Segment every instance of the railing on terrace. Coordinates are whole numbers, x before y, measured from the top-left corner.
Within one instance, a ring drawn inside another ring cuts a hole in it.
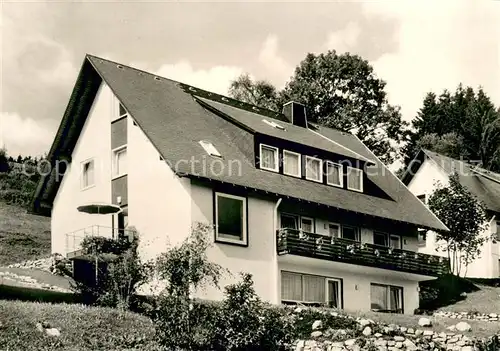
[[[132,239],[134,232],[133,230],[114,228],[96,225],[94,225],[66,234],[66,254],[67,258],[75,258],[83,254],[81,245],[85,237],[104,237],[112,239],[117,239],[122,236]]]
[[[438,276],[442,274],[446,274],[449,270],[449,260],[442,257],[404,250],[385,247],[338,238],[334,238],[318,234],[309,233],[294,229],[285,228],[277,230],[277,245],[278,255],[290,254],[346,263],[373,267],[431,276]]]

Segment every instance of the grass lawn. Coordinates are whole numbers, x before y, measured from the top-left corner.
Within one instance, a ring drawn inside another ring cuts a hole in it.
[[[50,255],[50,218],[27,214],[25,209],[16,206],[6,205],[0,201],[0,266],[4,266],[9,264],[42,257]]]
[[[495,313],[500,314],[500,287],[494,287],[476,284],[480,289],[480,290],[467,294],[467,298],[452,305],[441,308],[442,311],[461,312],[476,312],[489,314],[490,313]]]
[[[36,303],[13,301],[0,301],[0,348],[5,351],[24,350],[65,350],[69,351],[106,350],[159,350],[158,345],[153,341],[154,329],[150,320],[143,316],[128,312],[121,313],[116,310],[105,308],[89,307],[80,305]],[[36,329],[36,322],[47,322],[51,327],[59,329],[61,335],[57,337],[49,336]]]

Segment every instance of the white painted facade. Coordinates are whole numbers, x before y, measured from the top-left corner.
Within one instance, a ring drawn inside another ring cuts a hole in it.
[[[449,181],[448,175],[433,160],[426,158],[408,185],[409,190],[416,196],[425,195],[427,199],[436,188],[437,184],[448,185]],[[488,239],[482,246],[481,251],[481,255],[470,264],[467,269],[461,268],[461,275],[466,274],[467,277],[486,278],[495,278],[500,276],[500,245]],[[444,243],[437,240],[436,232],[428,231],[425,244],[419,247],[419,252],[432,255],[437,255],[446,257],[447,253],[439,249]],[[488,237],[497,232],[497,228],[496,219],[490,218],[486,229],[481,235]]]
[[[281,302],[281,272],[285,271],[312,274],[341,279],[343,283],[343,305],[346,310],[370,310],[370,283],[394,285],[403,288],[404,312],[410,314],[418,307],[418,281],[432,279],[431,277],[289,255],[278,256],[276,246],[276,230],[279,226],[278,203],[254,197],[247,197],[248,246],[238,246],[215,242],[208,252],[209,258],[232,272],[222,278],[221,287],[239,280],[238,272],[252,273],[256,291],[262,299],[274,303]],[[189,236],[192,225],[197,222],[214,224],[214,189],[193,183],[190,179],[176,176],[131,117],[127,117],[128,197],[128,226],[136,229],[140,236],[140,254],[145,259],[150,259],[165,251],[169,245],[176,245]],[[78,205],[94,202],[112,203],[111,174],[111,122],[117,116],[117,101],[107,86],[102,84],[72,156],[72,166],[64,177],[53,205],[52,216],[52,251],[65,254],[73,248],[66,247],[66,234],[92,225],[111,226],[111,216],[81,214],[76,209]],[[95,186],[85,190],[80,189],[81,168],[79,163],[90,158],[96,159]],[[220,299],[224,291],[209,287],[196,292],[197,296],[210,299]],[[402,237],[403,249],[417,251],[418,242],[416,238]],[[373,243],[373,231],[368,228],[361,228],[361,239],[362,243]],[[327,234],[328,221],[316,217],[316,233]]]

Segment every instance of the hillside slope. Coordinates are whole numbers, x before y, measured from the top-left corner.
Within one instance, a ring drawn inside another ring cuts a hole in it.
[[[0,266],[11,264],[50,255],[50,218],[27,214],[25,209],[20,207],[5,204],[0,201]]]

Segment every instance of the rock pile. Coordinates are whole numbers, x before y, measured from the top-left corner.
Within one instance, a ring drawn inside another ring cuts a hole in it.
[[[356,318],[358,330],[333,329],[326,326],[320,319],[312,322],[310,339],[304,340],[296,340],[295,351],[314,351],[369,350],[383,351],[406,350],[446,350],[469,351],[480,350],[479,345],[498,341],[498,336],[485,340],[481,340],[461,334],[470,332],[471,328],[469,324],[462,321],[448,328],[448,332],[436,332],[431,329],[432,321],[427,318],[420,318],[418,329],[402,327],[394,324],[386,325],[362,318]],[[324,311],[333,315],[352,320],[355,317]],[[295,314],[300,313],[302,309],[296,309]]]
[[[433,314],[433,316],[438,317],[443,317],[455,319],[462,319],[475,320],[495,322],[500,322],[500,314],[494,313],[490,313],[488,314],[484,313],[462,312],[454,312],[442,311],[438,311]]]

